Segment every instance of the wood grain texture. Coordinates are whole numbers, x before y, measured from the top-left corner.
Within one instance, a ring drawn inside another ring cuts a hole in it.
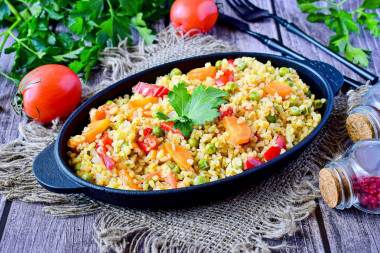
[[[329,38],[334,34],[322,23],[311,23],[306,20],[307,14],[301,12],[301,11],[297,6],[297,0],[286,0],[286,6],[284,6],[284,1],[275,0],[275,6],[276,14],[281,17],[289,21],[294,23],[299,27],[307,34],[314,38],[321,43],[328,46],[329,42]],[[284,27],[280,26],[281,35],[284,44],[290,48],[310,59],[323,61],[334,66],[344,74],[357,80],[364,81],[360,77],[351,70],[320,49],[294,34],[287,31]],[[379,75],[380,71],[379,65],[380,53],[379,49],[380,45],[378,38],[373,38],[368,31],[361,29],[361,37],[353,36],[351,40],[354,46],[359,46],[373,51],[372,54],[372,60],[369,65],[368,70]],[[352,9],[361,3],[363,1],[347,1],[347,9]],[[376,11],[380,14],[380,10]]]
[[[0,246],[0,251],[4,252],[70,252],[74,253],[81,252],[97,252],[98,248],[92,237],[93,233],[93,227],[94,215],[77,217],[65,218],[54,217],[41,211],[43,205],[37,204],[30,204],[14,200],[8,217],[6,226]]]
[[[0,252],[98,252],[98,248],[92,238],[94,216],[66,218],[58,218],[42,212],[42,205],[15,201],[10,205],[2,201],[0,205],[0,213],[6,213],[3,235],[0,244]],[[299,223],[299,230],[295,235],[286,237],[288,244],[293,247],[279,251],[283,252],[322,252],[326,249],[321,236],[320,225],[326,230],[330,249],[334,252],[380,252],[380,246],[380,220],[377,216],[365,214],[354,209],[339,211],[334,210],[320,203],[321,219],[314,214],[307,219]],[[354,78],[359,78],[342,65],[314,46],[281,28],[279,33],[275,23],[268,19],[251,25],[252,30],[283,40],[286,45],[310,58],[325,61],[335,66],[346,74]],[[275,0],[273,7],[271,1],[265,0],[252,1],[261,8],[265,8],[295,23],[314,38],[327,45],[331,32],[321,24],[311,24],[305,21],[306,15],[301,13],[296,6],[296,0]],[[22,119],[14,114],[10,106],[10,102],[15,91],[14,85],[0,75],[0,125],[2,130],[0,134],[0,143],[5,143],[19,136],[17,126]],[[252,51],[279,54],[266,47],[249,35],[217,25],[209,34],[236,46],[242,51]],[[366,47],[374,51],[373,60],[370,65],[370,70],[379,74],[380,43],[378,39],[373,39],[366,30],[360,38],[354,41],[354,45]],[[12,56],[6,55],[0,55],[1,70],[6,72],[11,68]],[[236,16],[226,2],[221,0],[223,13]],[[91,78],[90,85],[101,81],[101,74],[98,70]],[[153,26],[159,31],[165,27],[162,20]],[[281,243],[281,239],[270,243]]]

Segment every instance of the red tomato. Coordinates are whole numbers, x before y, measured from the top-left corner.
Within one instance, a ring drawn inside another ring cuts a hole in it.
[[[263,164],[262,160],[256,157],[248,157],[245,164],[244,165],[244,170],[246,170],[251,169]]]
[[[277,146],[273,146],[271,147],[264,153],[264,157],[266,161],[269,161],[279,156],[281,152],[281,148]]]
[[[204,33],[210,30],[215,24],[217,20],[218,16],[218,9],[216,5],[213,0],[176,0],[171,8],[170,15],[170,19],[172,24],[177,30],[187,32],[193,29],[197,29]],[[196,34],[198,32],[191,32],[190,35]]]
[[[22,104],[24,113],[36,121],[47,123],[58,117],[66,117],[74,110],[80,101],[82,91],[81,87],[81,83],[77,75],[69,68],[61,65],[49,64],[37,68],[28,73],[21,81],[18,90],[17,97],[22,97],[22,101],[15,106],[20,108]]]

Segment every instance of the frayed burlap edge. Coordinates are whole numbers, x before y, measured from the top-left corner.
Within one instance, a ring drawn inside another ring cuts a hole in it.
[[[0,187],[5,198],[9,200],[17,199],[22,201],[45,203],[44,211],[56,216],[74,216],[98,213],[94,226],[94,237],[102,252],[112,250],[118,252],[134,252],[141,248],[148,252],[214,252],[231,251],[235,252],[260,250],[265,251],[287,246],[285,242],[270,246],[264,239],[275,239],[292,234],[297,230],[296,223],[308,217],[314,210],[316,205],[314,200],[320,196],[316,184],[318,170],[336,154],[342,152],[339,143],[347,137],[344,126],[346,114],[344,108],[351,108],[358,105],[361,97],[369,86],[348,93],[348,107],[345,96],[341,94],[336,97],[332,117],[313,143],[298,159],[275,175],[223,201],[214,202],[207,205],[183,209],[161,210],[141,210],[116,207],[92,200],[81,194],[60,195],[49,192],[42,188],[35,179],[32,172],[32,164],[35,157],[56,138],[61,126],[60,120],[55,120],[50,128],[46,128],[35,122],[20,124],[19,128],[22,138],[0,146]],[[229,45],[210,36],[180,37],[170,27],[168,29],[159,34],[155,45],[147,46],[142,43],[135,47],[127,47],[125,40],[116,48],[109,48],[104,51],[102,62],[106,80],[93,89],[86,88],[84,92],[86,98],[98,90],[118,80],[147,68],[178,59],[209,53],[236,51],[236,48]]]

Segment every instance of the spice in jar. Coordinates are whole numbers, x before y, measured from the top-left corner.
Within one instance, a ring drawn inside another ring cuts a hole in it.
[[[333,208],[342,209],[349,208],[353,206],[363,211],[370,213],[380,214],[380,139],[361,140],[347,150],[341,161],[332,162],[326,165],[319,173],[319,183],[321,194],[327,205]]]

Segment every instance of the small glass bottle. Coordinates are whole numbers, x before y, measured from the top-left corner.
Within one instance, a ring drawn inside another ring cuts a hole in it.
[[[380,134],[380,84],[377,84],[369,89],[362,99],[361,105],[350,112],[346,121],[346,126],[349,137],[355,142],[365,139],[379,138]]]
[[[319,172],[319,185],[322,196],[327,205],[333,208],[342,209],[349,208],[353,206],[365,212],[376,214],[380,214],[380,139],[369,139],[360,141],[355,144],[349,149],[345,153],[341,161],[335,161],[328,164]]]

